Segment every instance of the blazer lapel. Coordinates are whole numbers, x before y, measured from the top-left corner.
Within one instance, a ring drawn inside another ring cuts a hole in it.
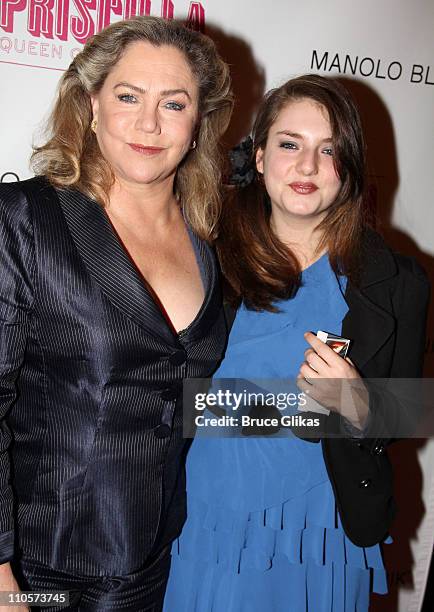
[[[362,371],[365,365],[381,348],[387,341],[395,329],[395,321],[393,316],[370,298],[372,294],[388,296],[387,288],[383,293],[379,291],[378,283],[386,283],[389,279],[397,274],[397,266],[392,254],[378,235],[369,233],[364,242],[364,247],[362,251],[362,273],[359,287],[355,287],[349,281],[345,295],[349,309],[343,321],[342,330],[342,335],[354,341],[350,354],[351,358]]]
[[[360,290],[349,286],[345,296],[349,309],[343,321],[342,328],[342,336],[349,338],[354,342],[349,355],[359,369],[363,370],[365,365],[381,348],[386,342],[395,329],[395,321],[391,315],[378,307],[365,296]]]
[[[189,229],[190,237],[195,244],[198,253],[203,265],[205,280],[205,298],[200,310],[195,319],[185,330],[181,331],[179,335],[180,339],[190,342],[198,340],[201,336],[205,335],[206,331],[219,315],[222,309],[222,298],[220,276],[218,272],[218,267],[215,254],[210,246],[203,240],[201,240]]]
[[[146,287],[145,283],[116,236],[110,222],[101,206],[77,190],[58,190],[57,193],[63,213],[74,242],[89,273],[99,286],[110,302],[150,334],[162,337],[168,344],[177,345],[177,338],[170,328],[162,313]]]

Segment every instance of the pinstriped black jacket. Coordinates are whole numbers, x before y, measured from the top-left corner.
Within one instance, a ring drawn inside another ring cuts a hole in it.
[[[0,440],[0,563],[22,554],[59,570],[88,575],[125,575],[144,565],[147,557],[177,536],[185,517],[183,458],[186,442],[182,437],[182,378],[210,376],[221,357],[228,337],[222,309],[218,268],[211,248],[195,237],[207,284],[205,301],[193,324],[175,336],[116,236],[102,207],[75,190],[54,190],[42,178],[23,182],[0,185],[0,417],[4,417]]]

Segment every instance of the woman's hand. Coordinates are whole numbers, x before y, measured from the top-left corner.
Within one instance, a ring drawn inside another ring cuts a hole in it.
[[[309,331],[304,336],[311,347],[304,352],[305,359],[300,368],[297,378],[297,384],[301,391],[331,411],[337,412],[347,419],[352,425],[359,429],[364,429],[369,412],[369,393],[352,361],[348,358],[343,358]]]
[[[11,567],[9,563],[5,563],[0,565],[0,591],[5,592],[21,592],[12,572]],[[1,610],[7,612],[30,612],[28,607],[24,605],[22,606],[13,605],[9,606],[5,604],[6,605],[0,605]]]

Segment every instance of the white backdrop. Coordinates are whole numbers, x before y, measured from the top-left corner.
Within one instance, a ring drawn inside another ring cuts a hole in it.
[[[306,0],[302,3],[291,0],[203,0],[199,3],[182,0],[0,0],[0,71],[2,87],[0,102],[0,176],[3,181],[29,177],[28,161],[32,142],[49,110],[60,74],[88,36],[105,24],[135,13],[159,15],[190,20],[214,37],[222,53],[232,65],[237,99],[235,118],[228,136],[228,144],[234,144],[248,132],[257,103],[264,91],[294,75],[307,72],[317,72],[343,78],[357,99],[365,122],[369,151],[371,192],[390,243],[403,252],[417,256],[434,279],[434,117],[434,3],[430,0],[370,0],[354,3],[343,0]],[[416,612],[420,609],[433,542],[434,522],[434,442],[421,442],[397,444],[392,450],[392,459],[398,468],[397,485],[401,513],[393,533],[396,543],[390,546],[386,557],[392,594],[387,605],[375,599],[374,610]],[[434,376],[433,319],[432,314],[427,348],[426,373]],[[415,500],[411,507],[408,503],[408,482]]]

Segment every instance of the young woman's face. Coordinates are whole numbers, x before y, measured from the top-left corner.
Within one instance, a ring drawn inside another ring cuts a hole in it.
[[[259,149],[256,158],[257,169],[263,176],[266,188],[271,201],[273,218],[287,221],[306,219],[321,221],[325,216],[330,205],[335,201],[341,186],[341,182],[336,172],[333,160],[332,132],[326,108],[310,99],[307,98],[291,102],[283,108],[270,128],[265,149]]]
[[[191,147],[198,114],[198,83],[180,50],[170,46],[155,47],[146,42],[135,42],[128,46],[121,58],[108,75],[100,92],[92,98],[93,115],[97,122],[96,133],[101,152],[110,165],[117,179],[132,184],[140,185],[160,183],[172,179],[179,164]]]

